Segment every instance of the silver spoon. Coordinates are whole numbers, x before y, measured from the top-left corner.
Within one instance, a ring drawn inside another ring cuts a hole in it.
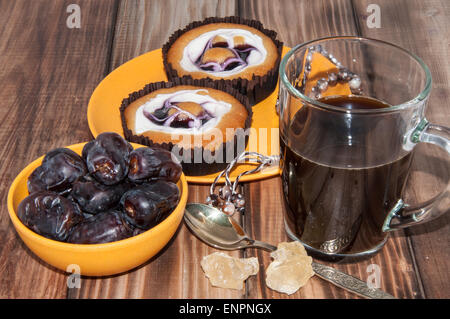
[[[278,247],[263,242],[252,239],[247,235],[239,224],[232,218],[216,208],[205,204],[197,203],[191,203],[186,206],[184,218],[187,225],[194,234],[206,243],[216,248],[226,250],[232,250],[248,248],[261,248],[270,251],[274,251]],[[366,298],[375,299],[396,299],[393,296],[379,289],[369,288],[366,282],[339,271],[331,267],[326,266],[319,263],[313,262],[312,265],[314,271],[317,276],[339,287]]]

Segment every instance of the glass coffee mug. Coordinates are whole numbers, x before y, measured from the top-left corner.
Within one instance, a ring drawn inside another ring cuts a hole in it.
[[[402,198],[415,147],[420,142],[436,144],[450,152],[450,129],[428,123],[424,116],[432,82],[429,69],[420,58],[395,45],[381,41],[356,37],[334,37],[316,40],[296,46],[281,60],[279,104],[282,180],[285,208],[285,228],[290,237],[301,242],[312,252],[324,257],[358,257],[375,253],[385,244],[389,231],[425,222],[447,211],[450,206],[449,186],[439,195],[427,202],[413,207],[405,203]]]

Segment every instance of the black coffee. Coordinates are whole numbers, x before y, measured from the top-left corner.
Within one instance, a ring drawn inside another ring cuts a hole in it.
[[[302,108],[294,116],[290,126],[289,146],[281,138],[282,176],[287,225],[294,236],[313,248],[329,254],[356,253],[369,250],[383,243],[385,235],[382,231],[382,226],[388,212],[401,197],[411,163],[412,153],[384,164],[371,166],[370,162],[376,162],[383,152],[373,148],[362,140],[357,143],[352,143],[352,133],[355,137],[360,129],[357,123],[352,123],[350,118],[341,125],[331,125],[324,123],[323,116],[318,119],[306,108]],[[321,100],[325,103],[349,109],[371,109],[388,107],[385,103],[370,98],[341,96]],[[301,146],[314,139],[316,147],[315,151]],[[349,136],[346,144],[337,138],[344,134]],[[346,164],[346,157],[352,163],[358,162],[356,166]],[[298,149],[306,150],[306,155],[298,153]],[[354,130],[345,131],[346,124]],[[385,123],[376,123],[378,129]],[[307,130],[308,135],[302,134]],[[385,132],[391,128],[386,127]]]
[[[350,96],[336,96],[324,97],[318,101],[331,105],[340,107],[351,110],[352,109],[373,109],[386,108],[391,106],[391,105],[376,99],[364,96],[354,95]]]

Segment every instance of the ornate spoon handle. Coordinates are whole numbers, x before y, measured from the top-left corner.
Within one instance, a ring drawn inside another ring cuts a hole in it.
[[[319,263],[313,262],[312,265],[313,269],[317,276],[325,280],[330,282],[335,285],[358,295],[365,298],[374,299],[396,299],[395,297],[379,289],[373,288],[369,288],[366,282],[344,273],[337,270],[333,268]]]
[[[374,299],[396,299],[395,297],[379,289],[373,288],[369,288],[366,282],[349,275],[333,268],[319,263],[313,262],[312,267],[316,275],[321,278],[341,288],[365,298]],[[261,248],[270,251],[276,250],[275,246],[262,242],[246,238],[249,246]]]

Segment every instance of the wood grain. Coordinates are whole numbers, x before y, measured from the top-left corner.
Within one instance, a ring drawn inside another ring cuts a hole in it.
[[[448,102],[450,95],[450,67],[448,63],[450,55],[450,31],[447,25],[450,12],[450,3],[446,1],[389,1],[385,0],[376,2],[381,8],[381,28],[368,28],[366,23],[368,14],[366,8],[371,1],[354,1],[355,14],[363,36],[382,39],[401,46],[421,57],[430,69],[433,79],[433,87],[426,113],[427,120],[440,125],[450,126],[450,115]],[[430,298],[450,298],[450,215],[447,214],[431,222],[408,229],[405,233],[417,266],[418,275],[422,281],[425,297]],[[427,145],[418,145],[406,195],[409,203],[419,203],[429,199],[441,192],[450,181],[450,173],[447,153],[435,146]],[[442,207],[448,212],[450,207]]]
[[[313,39],[326,36],[358,34],[359,30],[358,23],[354,18],[352,1],[346,1],[283,1],[283,6],[269,1],[243,1],[239,8],[240,15],[261,20],[266,27],[281,30],[279,34],[281,39],[291,46]],[[365,281],[368,277],[367,267],[371,264],[376,264],[380,266],[381,274],[381,288],[399,298],[422,298],[421,283],[413,271],[414,258],[411,254],[408,240],[403,236],[403,232],[393,235],[379,254],[363,261],[355,262],[342,261],[334,264],[326,263]],[[275,245],[280,242],[288,240],[284,231],[282,197],[280,182],[278,177],[261,182],[248,184],[246,191],[251,213],[245,216],[245,225],[254,238],[270,242]],[[354,298],[355,296],[318,278],[314,278],[303,288],[296,293],[290,296],[283,295],[268,289],[265,284],[265,272],[261,271],[256,285],[248,288],[250,298]],[[270,262],[270,258],[267,253],[258,251],[248,252],[249,256],[259,256],[266,268]],[[294,11],[299,19],[291,19]]]
[[[447,62],[450,56],[449,30],[450,2],[443,0],[420,1],[416,0],[378,0],[382,18],[380,29],[369,29],[366,25],[368,0],[277,0],[150,0],[76,0],[81,9],[81,29],[68,29],[66,7],[74,1],[30,0],[0,0],[0,79],[1,83],[0,138],[2,165],[0,169],[0,198],[4,204],[0,211],[0,298],[352,298],[356,297],[316,277],[295,294],[289,296],[269,290],[265,284],[265,270],[271,261],[268,252],[253,249],[229,253],[235,256],[257,256],[261,265],[259,275],[248,278],[244,291],[213,288],[199,266],[202,257],[216,251],[193,236],[183,223],[176,235],[160,254],[143,265],[124,274],[102,278],[81,278],[81,289],[67,289],[66,275],[42,262],[29,251],[16,234],[9,219],[6,204],[7,191],[13,179],[27,163],[53,148],[91,139],[86,118],[87,103],[92,92],[104,76],[125,62],[139,55],[162,46],[172,32],[192,21],[211,16],[238,15],[259,20],[268,28],[276,30],[287,47],[327,35],[360,35],[378,38],[399,44],[422,57],[429,66],[433,76],[434,86],[426,116],[432,122],[450,126],[448,107],[450,67]],[[367,265],[376,264],[381,268],[381,288],[400,298],[449,298],[449,215],[425,225],[393,233],[383,250],[375,256],[359,262],[342,261],[332,266],[364,280],[368,278]],[[279,177],[245,184],[247,210],[241,222],[252,237],[274,244],[288,240],[284,230],[281,186]],[[433,146],[419,145],[407,198],[416,202],[425,200],[440,192],[450,177],[447,155]],[[205,202],[208,186],[189,185],[189,202]]]
[[[191,22],[201,20],[207,17],[214,16],[223,17],[235,14],[235,2],[223,0],[200,0],[196,1],[158,0],[147,1],[137,0],[124,0],[120,2],[119,14],[117,18],[112,59],[111,70],[131,59],[144,53],[161,47],[168,39],[173,32],[184,27]]]
[[[240,0],[238,3],[238,12],[240,16],[247,18],[260,20],[266,28],[276,30],[280,38],[286,46],[292,47],[298,44],[315,39],[328,36],[339,35],[353,35],[357,34],[352,11],[352,3],[348,0],[338,0],[334,1],[322,0],[315,1],[299,0],[285,0],[281,1],[261,0]]]
[[[82,18],[81,29],[69,29],[66,25],[67,14],[66,9],[71,1],[18,1],[0,1],[0,19],[2,23],[0,29],[0,80],[2,84],[0,95],[2,106],[0,110],[0,139],[2,164],[0,168],[0,199],[3,204],[0,213],[0,298],[66,298],[66,276],[38,259],[25,246],[17,235],[9,219],[6,203],[8,189],[14,177],[32,160],[42,155],[53,148],[81,142],[90,139],[86,118],[87,101],[92,91],[104,75],[114,14],[114,1],[79,1]]]

